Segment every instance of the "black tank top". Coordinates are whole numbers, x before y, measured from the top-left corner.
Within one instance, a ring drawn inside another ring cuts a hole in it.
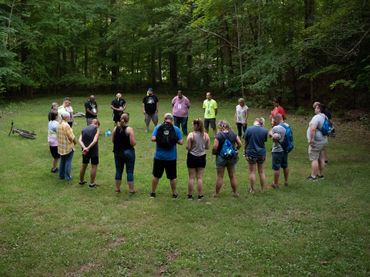
[[[126,134],[126,130],[127,126],[122,127],[124,128],[118,127],[117,128],[115,132],[113,152],[117,154],[123,153],[123,151],[130,149],[134,149],[132,145],[131,147],[130,140],[130,139],[129,135]]]

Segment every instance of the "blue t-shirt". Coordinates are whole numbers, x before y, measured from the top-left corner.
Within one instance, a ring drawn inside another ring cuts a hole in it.
[[[248,127],[246,132],[244,136],[245,142],[247,144],[246,155],[252,157],[256,158],[259,157],[265,157],[266,155],[265,143],[267,140],[268,135],[268,131],[266,128],[259,126],[250,126],[252,127]]]
[[[176,144],[172,147],[168,149],[160,148],[156,143],[156,148],[154,156],[154,159],[161,160],[175,160],[177,159],[177,155]],[[178,141],[182,140],[182,134],[180,130],[177,126],[174,126]],[[155,137],[157,134],[158,128],[162,125],[160,124],[156,126],[151,135]]]

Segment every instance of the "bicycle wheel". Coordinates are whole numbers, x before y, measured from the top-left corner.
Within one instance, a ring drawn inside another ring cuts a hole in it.
[[[19,134],[21,136],[28,139],[35,139],[35,137],[31,134],[20,131]]]

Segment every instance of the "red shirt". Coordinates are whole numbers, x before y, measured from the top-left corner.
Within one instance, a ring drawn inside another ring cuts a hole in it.
[[[277,106],[279,107],[275,107],[271,112],[271,117],[273,117],[277,114],[281,114],[284,120],[286,118],[286,114],[284,108],[281,106]]]

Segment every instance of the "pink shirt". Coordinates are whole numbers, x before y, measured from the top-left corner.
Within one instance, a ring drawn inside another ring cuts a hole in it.
[[[172,110],[173,116],[180,117],[188,117],[188,111],[190,106],[190,102],[188,98],[184,96],[183,95],[181,99],[177,96],[175,96],[172,101],[173,110],[172,108]]]

